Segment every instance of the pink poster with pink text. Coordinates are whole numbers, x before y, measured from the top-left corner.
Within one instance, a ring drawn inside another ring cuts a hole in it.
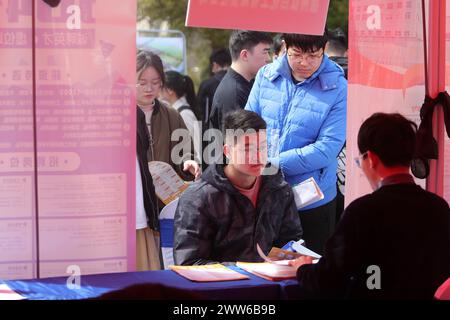
[[[351,0],[349,4],[349,83],[347,125],[347,154],[345,200],[347,205],[355,199],[372,191],[361,169],[357,167],[353,159],[359,155],[357,144],[357,133],[362,122],[375,112],[398,112],[419,124],[420,120],[419,112],[425,96],[424,60],[422,24],[421,1],[399,0],[393,1],[371,0]],[[425,187],[425,180],[418,180],[416,182]]]
[[[32,0],[0,0],[0,279],[69,276],[74,268],[83,274],[131,271],[135,269],[135,166],[136,127],[135,82],[136,0],[63,0],[53,9],[42,0],[35,0],[35,55],[33,64],[32,45]],[[36,135],[34,140],[33,109],[33,96],[36,101]],[[34,166],[35,150],[37,150],[37,170]],[[33,91],[33,72],[37,84]],[[37,171],[37,189],[35,185],[35,170]]]

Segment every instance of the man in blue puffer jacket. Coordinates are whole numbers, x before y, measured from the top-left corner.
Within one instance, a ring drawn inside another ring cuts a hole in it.
[[[322,36],[287,34],[283,35],[286,46],[286,54],[272,63],[261,68],[257,75],[247,103],[246,108],[261,115],[266,122],[269,146],[269,159],[273,165],[281,168],[286,180],[293,186],[311,177],[315,179],[325,195],[324,199],[302,209],[299,213],[304,232],[305,245],[319,253],[323,252],[324,244],[333,231],[335,222],[337,156],[343,145],[346,138],[347,83],[342,69],[324,54],[327,38],[326,33]]]

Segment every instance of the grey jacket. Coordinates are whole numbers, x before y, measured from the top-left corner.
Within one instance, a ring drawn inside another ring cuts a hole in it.
[[[238,261],[253,262],[261,261],[256,249],[257,242],[263,251],[267,254],[273,246],[281,247],[291,240],[299,240],[303,234],[291,187],[284,180],[281,174],[269,176],[263,176],[256,207],[232,185],[224,174],[223,165],[212,164],[203,174],[200,180],[196,182],[187,189],[181,197],[174,217],[174,260],[177,265],[207,264],[217,262],[234,262]]]

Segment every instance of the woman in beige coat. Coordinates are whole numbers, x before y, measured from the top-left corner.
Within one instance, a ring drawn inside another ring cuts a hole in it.
[[[144,113],[148,131],[149,145],[147,152],[148,161],[161,161],[170,164],[181,177],[186,180],[191,180],[198,178],[201,172],[199,164],[193,160],[193,146],[186,125],[178,112],[162,103],[158,99],[165,80],[162,62],[158,55],[151,52],[142,51],[137,54],[137,105]],[[149,229],[141,204],[141,188],[137,195],[136,214],[136,239],[137,271],[161,269],[160,252],[159,228]],[[172,133],[178,129],[183,129],[187,136],[172,142]],[[183,152],[173,157],[172,152],[176,145]]]

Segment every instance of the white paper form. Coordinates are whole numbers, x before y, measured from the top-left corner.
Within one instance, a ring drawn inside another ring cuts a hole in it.
[[[324,196],[321,190],[317,184],[313,177],[312,177],[300,183],[292,188],[294,193],[294,197],[297,208],[298,209],[302,208],[320,200],[324,199]]]
[[[184,182],[170,165],[164,162],[156,161],[151,161],[148,165],[150,172],[152,176],[156,194],[161,201],[165,204],[169,203],[181,195],[188,186],[188,184]]]

